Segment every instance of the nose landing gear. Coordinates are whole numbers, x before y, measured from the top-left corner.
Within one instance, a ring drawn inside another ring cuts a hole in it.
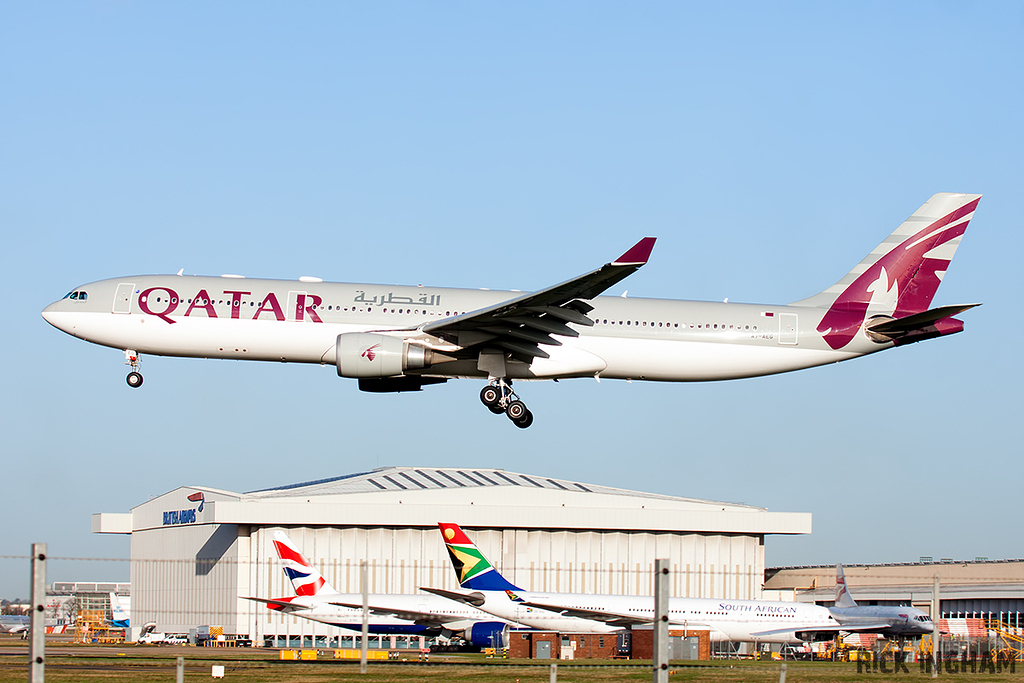
[[[480,396],[481,401],[492,413],[499,414],[504,413],[517,427],[525,429],[533,423],[533,414],[511,389],[511,381],[500,378],[482,389]]]
[[[139,354],[135,351],[130,349],[125,349],[125,364],[131,366],[131,372],[127,375],[126,380],[129,387],[136,388],[140,387],[143,383],[143,375],[139,372],[140,362]]]

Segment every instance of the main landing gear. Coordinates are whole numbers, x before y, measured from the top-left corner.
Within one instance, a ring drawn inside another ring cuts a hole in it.
[[[125,364],[131,366],[131,372],[127,375],[126,380],[127,384],[133,388],[139,388],[143,383],[143,375],[139,372],[140,362],[139,354],[135,351],[130,349],[125,349]]]
[[[533,414],[511,389],[511,381],[502,378],[492,381],[489,385],[483,388],[480,394],[481,401],[492,413],[499,414],[504,413],[517,427],[525,429],[533,423]]]

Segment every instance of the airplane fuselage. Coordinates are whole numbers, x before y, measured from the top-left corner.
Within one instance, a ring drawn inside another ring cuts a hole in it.
[[[855,629],[860,625],[887,622],[890,626],[874,631],[887,636],[908,637],[918,637],[932,633],[934,629],[933,623],[926,613],[916,608],[903,606],[858,606],[845,608],[830,607],[829,610],[840,624]]]
[[[416,337],[418,327],[500,303],[518,294],[503,291],[214,277],[149,275],[102,280],[78,287],[73,293],[86,293],[86,300],[65,298],[47,307],[42,315],[50,323],[69,334],[97,344],[151,355],[327,364],[335,365],[338,335],[361,331]],[[545,346],[551,358],[537,358],[531,363],[508,363],[508,378],[523,379],[595,376],[602,378],[665,381],[723,380],[773,374],[836,362],[888,348],[892,342],[879,343],[862,334],[838,351],[829,347],[816,329],[826,311],[813,307],[702,302],[601,296],[591,300],[593,327],[578,327],[579,337],[560,337],[561,346]],[[488,377],[475,360],[452,360],[405,372],[429,377]],[[443,354],[447,347],[442,343],[434,347]],[[423,335],[425,346],[434,342]]]
[[[810,604],[790,602],[693,598],[669,598],[669,617],[673,629],[710,630],[711,641],[783,643],[802,642],[794,634],[799,631],[837,625],[836,621],[826,608]],[[551,610],[526,606],[522,603],[542,604],[654,622],[653,597],[515,592],[522,602],[511,600],[506,593],[499,591],[480,591],[487,598],[480,608],[501,618],[538,629],[572,632],[607,633],[621,630],[624,626],[591,619],[567,616]],[[759,632],[790,628],[791,632],[757,636]]]

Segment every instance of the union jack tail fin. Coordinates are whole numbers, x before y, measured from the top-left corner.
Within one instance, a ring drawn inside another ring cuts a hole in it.
[[[506,591],[521,591],[521,589],[508,582],[491,564],[476,547],[457,524],[439,523],[439,527],[456,574],[462,588],[473,590]]]
[[[841,564],[836,564],[836,586],[835,607],[840,608],[847,608],[856,607],[857,604],[850,593],[846,584],[844,572]]]
[[[302,597],[338,593],[296,547],[283,531],[272,531],[271,536],[273,545],[283,565],[283,571],[291,582],[297,595]]]
[[[934,195],[854,268],[836,284],[820,293],[791,305],[828,308],[817,329],[833,349],[841,348],[851,341],[868,317],[879,316],[897,320],[927,311],[982,196],[976,194],[940,193]],[[961,331],[962,323],[941,318],[937,321],[926,321],[925,327],[938,323],[939,335]],[[947,319],[956,312],[948,312]]]

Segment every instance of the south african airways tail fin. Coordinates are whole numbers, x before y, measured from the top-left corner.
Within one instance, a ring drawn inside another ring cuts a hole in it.
[[[283,570],[293,586],[297,595],[304,597],[329,594],[337,594],[337,592],[295,546],[284,532],[280,531],[271,532],[272,543],[283,565]]]
[[[857,607],[857,604],[850,593],[846,584],[844,572],[842,565],[837,563],[836,568],[836,584],[835,607],[840,608],[848,608]]]
[[[521,591],[521,589],[508,582],[488,561],[465,534],[457,524],[438,523],[449,555],[461,587],[465,589],[487,591]]]

